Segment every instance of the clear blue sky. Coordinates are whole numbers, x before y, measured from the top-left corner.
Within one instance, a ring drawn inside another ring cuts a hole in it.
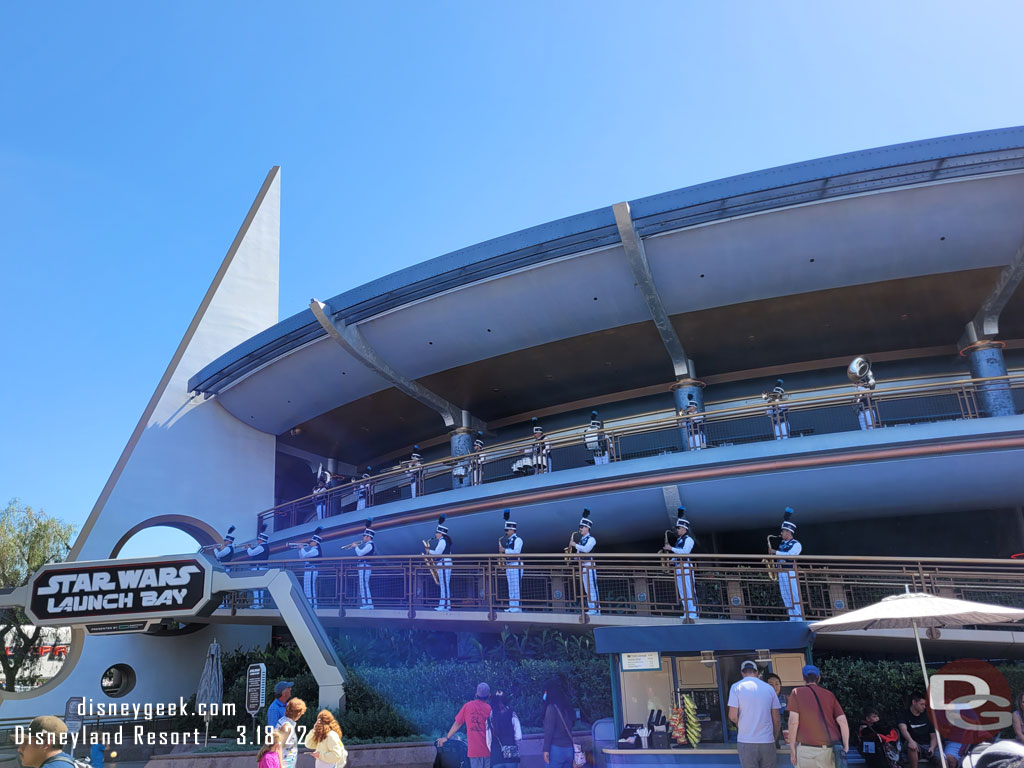
[[[0,328],[3,370],[0,380],[0,501],[14,496],[78,525],[85,519],[270,166],[283,166],[281,316],[407,265],[511,231],[616,202],[785,163],[903,141],[1023,124],[1023,5],[1015,2],[781,3],[612,2],[414,3],[137,2],[4,4],[0,12]]]

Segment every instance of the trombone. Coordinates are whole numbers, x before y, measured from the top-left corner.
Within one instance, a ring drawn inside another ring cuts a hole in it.
[[[434,566],[432,557],[430,554],[430,546],[426,540],[422,540],[425,552],[424,558],[426,562],[428,570],[436,586],[439,585],[439,579],[437,567]]]
[[[761,561],[767,572],[769,579],[773,581],[778,581],[778,568],[777,561],[772,558],[766,558]],[[770,556],[773,550],[778,548],[772,546],[771,538],[777,538],[781,540],[781,536],[776,534],[770,534],[766,537],[767,551]]]

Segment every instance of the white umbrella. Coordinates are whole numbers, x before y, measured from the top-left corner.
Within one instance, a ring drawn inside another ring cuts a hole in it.
[[[919,634],[919,627],[951,627],[1013,622],[1024,619],[1024,610],[996,605],[943,597],[922,593],[910,593],[908,588],[907,593],[890,596],[875,604],[811,624],[810,629],[815,632],[835,632],[859,629],[892,629],[913,628],[926,691],[929,681]],[[944,753],[941,737],[937,734],[939,753]]]
[[[221,705],[223,698],[223,676],[221,658],[221,648],[218,642],[214,639],[208,649],[197,692],[196,702],[197,706],[201,704],[207,705],[204,717],[206,728],[206,738],[204,742],[208,743],[208,739],[210,719],[210,705]]]

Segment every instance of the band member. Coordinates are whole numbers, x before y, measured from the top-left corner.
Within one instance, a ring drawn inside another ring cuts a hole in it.
[[[776,440],[788,439],[790,435],[790,426],[788,420],[788,406],[783,403],[787,393],[783,387],[783,379],[779,378],[776,382],[776,386],[771,390],[761,395],[769,404],[766,409],[766,413],[772,423],[774,436]]]
[[[786,608],[790,621],[799,621],[803,619],[802,602],[799,587],[794,569],[794,561],[787,559],[780,559],[777,564],[778,570],[778,580],[781,598]],[[781,542],[778,548],[769,550],[770,554],[785,555],[789,557],[794,557],[801,554],[803,545],[795,538],[796,524],[791,521],[794,511],[791,507],[786,507],[784,515],[784,520],[781,525]]]
[[[261,523],[257,539],[253,546],[246,548],[246,554],[253,563],[252,570],[257,572],[266,570],[266,562],[269,558],[269,534],[266,533],[266,523]],[[252,607],[258,609],[263,607],[263,589],[254,590]]]
[[[433,610],[438,611],[451,611],[451,596],[450,587],[452,567],[452,560],[450,556],[453,552],[452,540],[449,534],[449,530],[444,524],[447,516],[442,514],[439,518],[435,534],[435,541],[433,547],[429,550],[429,554],[435,556],[440,590],[439,605]]]
[[[604,432],[604,422],[598,417],[598,413],[595,409],[591,414],[590,423],[584,433],[585,446],[592,452],[595,465],[604,465],[610,462],[610,452],[608,439]]]
[[[481,485],[483,482],[483,472],[484,454],[482,453],[484,445],[481,433],[478,433],[478,437],[474,441],[472,454],[473,458],[471,473],[471,485]]]
[[[701,450],[707,447],[705,431],[705,419],[704,415],[700,413],[692,393],[687,393],[688,403],[685,410],[685,415],[688,417],[685,423],[685,427],[688,447],[691,450]]]
[[[587,598],[588,609],[587,615],[600,615],[596,568],[594,559],[587,558],[582,561],[582,568],[581,572],[583,588]],[[584,514],[579,523],[580,540],[572,543],[577,553],[583,555],[591,553],[597,544],[596,539],[590,534],[593,524],[589,516],[590,510],[584,508]]]
[[[364,559],[376,554],[374,542],[375,533],[372,527],[372,519],[366,519],[363,534],[362,541],[354,547],[356,556],[360,559],[358,567],[360,602],[360,609],[372,609],[373,605],[370,587],[370,578],[372,573],[371,564]]]
[[[418,445],[414,445],[410,458],[405,464],[410,481],[411,498],[416,498],[418,494],[420,474],[420,467],[422,464],[422,459]]]
[[[229,528],[223,539],[221,547],[213,549],[213,553],[218,563],[225,564],[229,563],[232,559],[234,555],[234,544],[235,538],[233,535],[236,526],[232,525]]]
[[[854,398],[854,407],[857,412],[860,430],[871,430],[877,425],[877,416],[871,394],[876,389],[876,383],[869,358],[857,357],[847,367],[847,375],[851,382],[855,384],[857,393]]]
[[[317,520],[323,520],[327,515],[328,498],[327,495],[327,484],[322,473],[318,478],[316,486],[312,489],[312,494],[315,507]]]
[[[307,561],[304,565],[303,586],[305,595],[314,610],[318,608],[317,587],[318,572],[315,567],[316,562],[322,555],[321,543],[322,545],[321,527],[317,527],[307,544],[298,550],[298,556]]]
[[[509,600],[509,607],[504,612],[521,612],[520,604],[523,561],[517,557],[523,551],[523,541],[517,534],[517,523],[510,520],[510,509],[504,510],[505,534],[499,541],[499,550],[508,557],[505,561]]]
[[[370,480],[370,473],[372,468],[368,466],[362,475],[361,480],[357,487],[356,494],[356,511],[361,510],[370,505],[369,501],[371,485]]]
[[[676,583],[681,602],[684,610],[684,621],[689,624],[698,618],[697,603],[692,562],[688,558],[674,559]],[[693,538],[689,533],[691,526],[690,521],[685,518],[685,507],[679,507],[677,511],[678,517],[676,525],[677,540],[674,545],[663,547],[664,551],[670,552],[680,555],[687,555],[692,552],[695,542]]]
[[[876,425],[876,418],[871,395],[871,391],[866,385],[858,385],[857,388],[858,393],[855,397],[855,406],[857,410],[858,418],[858,423],[861,430],[872,430]]]

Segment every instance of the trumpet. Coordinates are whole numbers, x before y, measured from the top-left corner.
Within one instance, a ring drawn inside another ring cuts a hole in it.
[[[422,540],[422,545],[423,543],[425,553],[424,558],[426,562],[428,570],[436,586],[439,585],[438,569],[433,565],[433,561],[430,555],[430,546],[426,540]]]
[[[287,542],[286,546],[291,549],[300,549],[304,547],[304,543],[294,542]]]
[[[766,558],[761,561],[766,569],[769,579],[777,582],[778,578],[777,570],[778,571],[777,563],[774,559]],[[772,550],[777,548],[772,546],[771,538],[777,538],[781,539],[781,536],[774,534],[769,534],[766,539],[768,554],[772,554]]]
[[[341,550],[352,549],[358,546],[361,542],[358,540],[345,545],[340,548]]]

